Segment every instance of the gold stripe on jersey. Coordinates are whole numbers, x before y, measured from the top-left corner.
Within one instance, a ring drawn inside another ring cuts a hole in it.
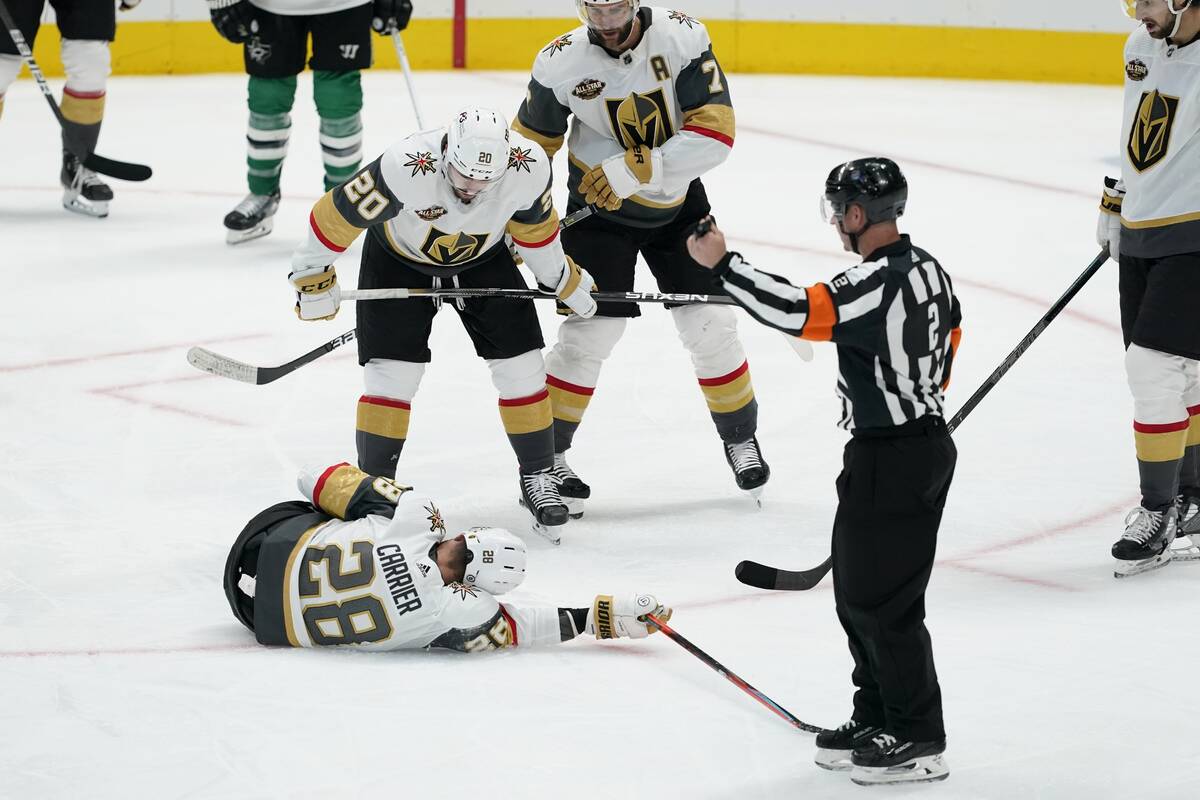
[[[327,524],[327,522],[323,522],[307,530],[297,541],[288,558],[283,575],[282,590],[282,604],[284,620],[284,628],[289,644],[294,647],[302,646],[295,632],[293,616],[291,592],[293,569],[298,556],[306,550],[308,543],[318,529]]]
[[[686,193],[675,201],[667,203],[662,203],[649,200],[637,195],[635,195],[625,198],[625,201],[634,203],[648,208],[659,209],[670,209],[675,208],[683,204],[686,199]],[[569,160],[571,165],[585,174],[592,169],[573,154],[569,154]],[[570,189],[578,194],[578,185],[577,183]]]
[[[64,92],[60,107],[64,118],[71,122],[84,125],[93,125],[102,122],[106,96],[94,97],[80,97]]]
[[[312,220],[323,242],[328,242],[343,249],[349,246],[358,236],[362,230],[349,222],[335,206],[333,198],[333,189],[321,197],[312,209]]]
[[[1141,229],[1165,227],[1177,224],[1196,221],[1200,220],[1200,211],[1163,218],[1139,221],[1132,221],[1122,218],[1122,227],[1132,229]]]
[[[721,134],[733,140],[736,133],[736,122],[734,109],[728,105],[708,104],[695,109],[685,111],[683,117],[685,127],[690,125],[704,128]]]
[[[320,509],[341,519],[345,519],[348,505],[364,479],[371,479],[368,475],[356,467],[342,465],[327,473],[318,484],[319,494],[313,500]]]
[[[511,128],[527,138],[539,144],[546,153],[548,158],[552,159],[557,152],[561,149],[565,139],[565,135],[561,135],[554,137],[547,136],[532,129],[521,123],[519,119],[514,119],[512,123]]]
[[[545,221],[529,224],[521,222],[514,219],[509,221],[507,225],[507,232],[520,244],[540,244],[553,238],[559,227],[560,222],[557,213],[551,209],[550,215]]]

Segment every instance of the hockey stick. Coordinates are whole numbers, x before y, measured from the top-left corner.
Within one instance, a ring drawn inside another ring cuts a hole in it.
[[[495,288],[449,288],[441,289],[419,288],[410,289],[400,288],[345,290],[341,296],[344,301],[365,301],[426,298],[504,298],[518,300],[560,300],[556,295],[533,289]],[[655,304],[688,303],[723,305],[736,305],[736,301],[726,296],[718,295],[648,292],[611,292],[597,291],[590,294],[597,302],[629,302]]]
[[[973,394],[947,424],[947,431],[952,434],[957,428],[1004,376],[1109,258],[1108,249],[1100,252],[1077,278]],[[805,570],[793,571],[776,568],[751,561],[742,561],[735,568],[735,576],[739,582],[758,588],[782,590],[807,590],[817,585],[833,565],[831,556],[818,566]]]
[[[188,363],[198,369],[220,377],[256,385],[263,385],[279,379],[355,339],[355,329],[346,332],[297,358],[276,367],[259,367],[242,362],[201,347],[191,347],[187,354]],[[591,216],[596,208],[590,205],[569,215],[560,222],[560,228],[565,228]],[[437,290],[397,290],[407,292],[430,292],[434,294],[425,296],[437,296]],[[343,298],[358,291],[394,291],[390,290],[354,290],[343,293]],[[532,294],[541,294],[526,289]]]
[[[18,52],[28,66],[47,102],[61,127],[65,128],[68,124],[55,100],[51,89],[35,60],[32,52],[10,14],[3,0],[0,0],[0,20],[4,25]],[[99,155],[76,152],[85,167],[95,172],[126,181],[143,181],[151,177],[152,171],[149,166],[112,160]]]
[[[396,32],[391,36],[396,52],[399,61],[405,77],[417,123],[420,128],[424,129],[423,119],[418,102],[410,65],[400,32]]]
[[[744,691],[764,706],[796,728],[811,733],[821,733],[824,729],[802,721],[714,659],[654,615],[648,615],[644,618],[664,634],[736,686]]]

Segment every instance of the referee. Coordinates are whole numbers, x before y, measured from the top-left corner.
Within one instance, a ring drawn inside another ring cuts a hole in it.
[[[907,201],[907,183],[897,164],[885,158],[866,158],[839,165],[828,176],[822,206],[824,219],[835,226],[846,250],[862,255],[863,262],[827,282],[803,288],[753,268],[737,253],[727,252],[723,234],[713,225],[688,239],[689,252],[699,264],[713,269],[716,282],[759,321],[798,338],[836,343],[839,363],[837,390],[842,402],[842,426],[853,434],[844,451],[844,467],[836,482],[839,502],[833,526],[832,549],[836,608],[854,661],[852,680],[857,688],[850,722],[817,736],[817,764],[832,770],[852,770],[851,780],[864,784],[936,781],[948,777],[941,700],[929,634],[924,624],[924,597],[934,559],[938,529],[956,461],[956,450],[943,421],[943,396],[960,336],[960,309],[949,277],[934,258],[898,232],[896,221]]]

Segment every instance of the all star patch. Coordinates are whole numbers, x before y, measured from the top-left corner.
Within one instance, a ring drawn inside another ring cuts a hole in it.
[[[593,78],[589,78],[582,81],[576,86],[572,92],[574,96],[582,100],[592,100],[599,96],[606,86],[606,82]]]
[[[1145,63],[1139,59],[1134,58],[1126,64],[1126,73],[1129,79],[1133,81],[1142,81],[1148,74],[1149,69]]]
[[[429,208],[417,210],[414,213],[420,218],[426,221],[431,222],[447,214],[448,210],[440,205],[436,205]]]
[[[415,176],[419,173],[423,175],[436,172],[436,165],[437,161],[433,156],[431,152],[405,153],[410,160],[405,162],[403,166],[412,168],[411,176]]]
[[[530,164],[534,163],[538,160],[530,156],[531,148],[526,148],[514,147],[510,149],[508,169],[514,169],[518,172],[524,171],[531,172]]]

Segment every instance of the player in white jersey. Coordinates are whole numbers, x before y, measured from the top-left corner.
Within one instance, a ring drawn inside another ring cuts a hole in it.
[[[586,261],[602,291],[632,291],[636,260],[642,255],[663,292],[709,294],[714,291],[706,272],[689,257],[685,242],[696,223],[711,211],[700,177],[726,160],[734,143],[735,118],[728,86],[703,23],[681,12],[639,5],[638,0],[577,0],[584,25],[555,39],[536,56],[527,95],[513,126],[553,155],[567,142],[569,175],[569,212],[594,202],[602,211],[563,233],[566,254]],[[745,354],[737,334],[735,312],[726,307],[695,304],[669,307],[682,342],[692,357],[695,372],[739,488],[757,493],[769,478],[769,470],[756,441],[757,407]],[[562,324],[547,363],[555,420],[555,455],[563,497],[577,510],[591,490],[567,465],[565,456],[597,385],[602,364],[624,332],[628,318],[639,316],[638,306],[630,303],[602,303],[595,319],[569,318]]]
[[[107,79],[111,72],[110,44],[116,35],[116,0],[49,0],[61,39],[61,60],[67,76],[60,104],[63,119],[61,184],[64,190],[62,204],[67,210],[93,217],[107,217],[113,194],[111,188],[81,163],[82,158],[93,153],[97,144],[104,113]],[[22,0],[6,3],[15,24],[28,45],[32,48],[36,39],[46,0]],[[23,62],[11,37],[5,31],[0,33],[0,116],[3,112],[5,93],[20,72]],[[120,9],[127,12],[139,5],[142,0],[120,0]]]
[[[559,220],[551,198],[550,163],[538,145],[508,128],[507,120],[496,112],[471,108],[456,114],[449,127],[422,131],[399,141],[348,181],[327,193],[313,206],[306,242],[294,252],[290,278],[298,291],[297,314],[304,320],[332,318],[341,303],[333,262],[364,229],[369,229],[359,273],[359,288],[426,288],[446,285],[471,288],[527,288],[504,239],[507,234],[539,283],[583,318],[595,313],[596,305],[589,293],[593,279],[564,254],[559,236]],[[552,472],[554,459],[552,420],[542,349],[544,345],[533,301],[474,297],[454,303],[479,356],[487,361],[499,396],[500,415],[519,463],[522,500],[535,516],[535,530],[556,542],[568,515]],[[425,299],[362,302],[357,309],[358,360],[365,368],[365,392],[358,402],[357,439],[359,466],[371,474],[393,476],[407,436],[411,406],[431,354],[428,345],[433,318],[441,304]]]
[[[340,183],[360,168],[362,151],[362,94],[360,72],[372,64],[371,29],[385,36],[405,29],[412,14],[411,0],[208,0],[213,26],[226,40],[243,45],[244,65],[248,76],[247,181],[250,193],[224,218],[227,243],[236,244],[269,234],[279,202],[280,173],[288,147],[297,77],[307,64],[313,72],[313,99],[320,119],[319,128],[326,190]]]
[[[590,608],[525,607],[495,599],[524,581],[527,554],[522,542],[504,529],[473,528],[449,537],[440,509],[431,501],[387,479],[374,477],[344,463],[300,474],[299,489],[311,502],[290,501],[273,506],[251,519],[231,548],[224,575],[224,589],[233,613],[263,644],[289,646],[353,645],[368,650],[442,648],[471,652],[559,643],[587,632],[599,639],[644,637],[654,630],[643,618],[650,613],[665,621],[672,615],[652,595],[597,596]]]
[[[1121,320],[1126,348],[1126,373],[1134,400],[1134,430],[1142,499],[1126,520],[1125,532],[1112,548],[1118,578],[1164,565],[1170,558],[1200,559],[1200,378],[1200,327],[1194,317],[1200,302],[1200,116],[1200,5],[1192,0],[1128,0],[1127,7],[1142,25],[1126,40],[1124,110],[1120,144],[1122,159],[1121,179],[1108,179],[1101,205],[1097,239],[1119,263]],[[1182,537],[1173,550],[1172,539]]]

